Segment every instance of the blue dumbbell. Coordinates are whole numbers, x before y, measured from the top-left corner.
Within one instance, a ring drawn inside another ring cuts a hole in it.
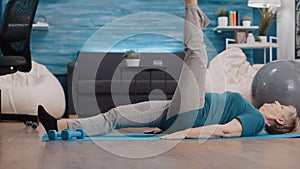
[[[48,136],[49,140],[55,140],[59,137],[61,137],[61,132],[57,132],[56,130],[49,130],[48,132]]]
[[[55,130],[49,130],[48,132],[48,136],[49,140],[55,140],[59,137],[61,137],[61,133],[63,132],[58,132]],[[66,129],[64,130],[69,130],[72,131],[70,129]]]
[[[70,130],[66,130],[62,131],[61,136],[63,140],[71,140],[73,136],[74,137],[75,137],[79,139],[84,139],[86,134],[85,135],[85,131],[82,129],[78,129],[74,132]]]

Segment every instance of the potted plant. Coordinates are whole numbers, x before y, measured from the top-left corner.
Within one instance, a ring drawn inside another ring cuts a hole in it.
[[[261,40],[259,36],[255,35],[254,38],[255,38],[255,42],[261,42]]]
[[[260,26],[259,27],[259,33],[258,33],[262,42],[266,42],[267,40],[266,41],[266,37],[268,30],[269,26],[271,25],[274,19],[276,12],[277,7],[276,9],[276,7],[273,7],[269,8],[263,8],[261,9],[261,13],[262,17]]]
[[[220,8],[218,11],[217,16],[218,14],[218,25],[221,26],[227,26],[228,24],[228,11],[224,8]]]
[[[123,55],[126,61],[127,66],[130,67],[136,67],[140,65],[140,58],[141,54],[139,53],[137,53],[133,50],[128,50],[130,51],[126,51],[124,55]]]
[[[246,16],[242,17],[241,21],[242,19],[242,25],[245,26],[246,26],[250,27],[251,25],[251,18],[249,16]]]

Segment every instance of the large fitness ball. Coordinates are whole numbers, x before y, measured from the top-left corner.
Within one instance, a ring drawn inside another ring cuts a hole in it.
[[[265,103],[273,103],[274,101],[278,101],[284,105],[291,105],[295,106],[298,112],[298,116],[300,116],[300,63],[290,60],[283,61],[277,61],[271,62],[262,67],[257,73],[254,78],[252,85],[252,102],[255,107],[259,108]]]

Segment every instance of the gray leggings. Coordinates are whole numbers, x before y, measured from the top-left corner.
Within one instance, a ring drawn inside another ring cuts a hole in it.
[[[184,115],[185,113],[201,109],[204,105],[204,101],[205,91],[204,92],[207,64],[207,58],[206,47],[204,43],[202,28],[204,28],[208,25],[209,20],[205,14],[199,9],[197,5],[187,4],[185,9],[184,38],[185,50],[186,54],[179,79],[177,88],[172,99],[168,101],[148,101],[129,105],[119,106],[99,115],[87,118],[67,120],[69,128],[74,130],[77,128],[83,128],[89,136],[96,135],[101,135],[109,133],[115,129],[130,127],[159,127],[163,126],[176,116]],[[182,124],[183,122],[179,120],[172,125],[168,131],[172,132],[186,128],[190,128],[194,124]],[[197,115],[188,117],[195,120]]]

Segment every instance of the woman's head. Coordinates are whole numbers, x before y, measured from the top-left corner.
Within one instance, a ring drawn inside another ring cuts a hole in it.
[[[266,126],[265,130],[270,134],[279,134],[288,133],[299,132],[300,130],[300,121],[298,116],[297,118],[297,112],[295,107],[282,105],[277,101],[273,102],[275,103],[266,103],[258,110],[264,115],[265,119]]]

